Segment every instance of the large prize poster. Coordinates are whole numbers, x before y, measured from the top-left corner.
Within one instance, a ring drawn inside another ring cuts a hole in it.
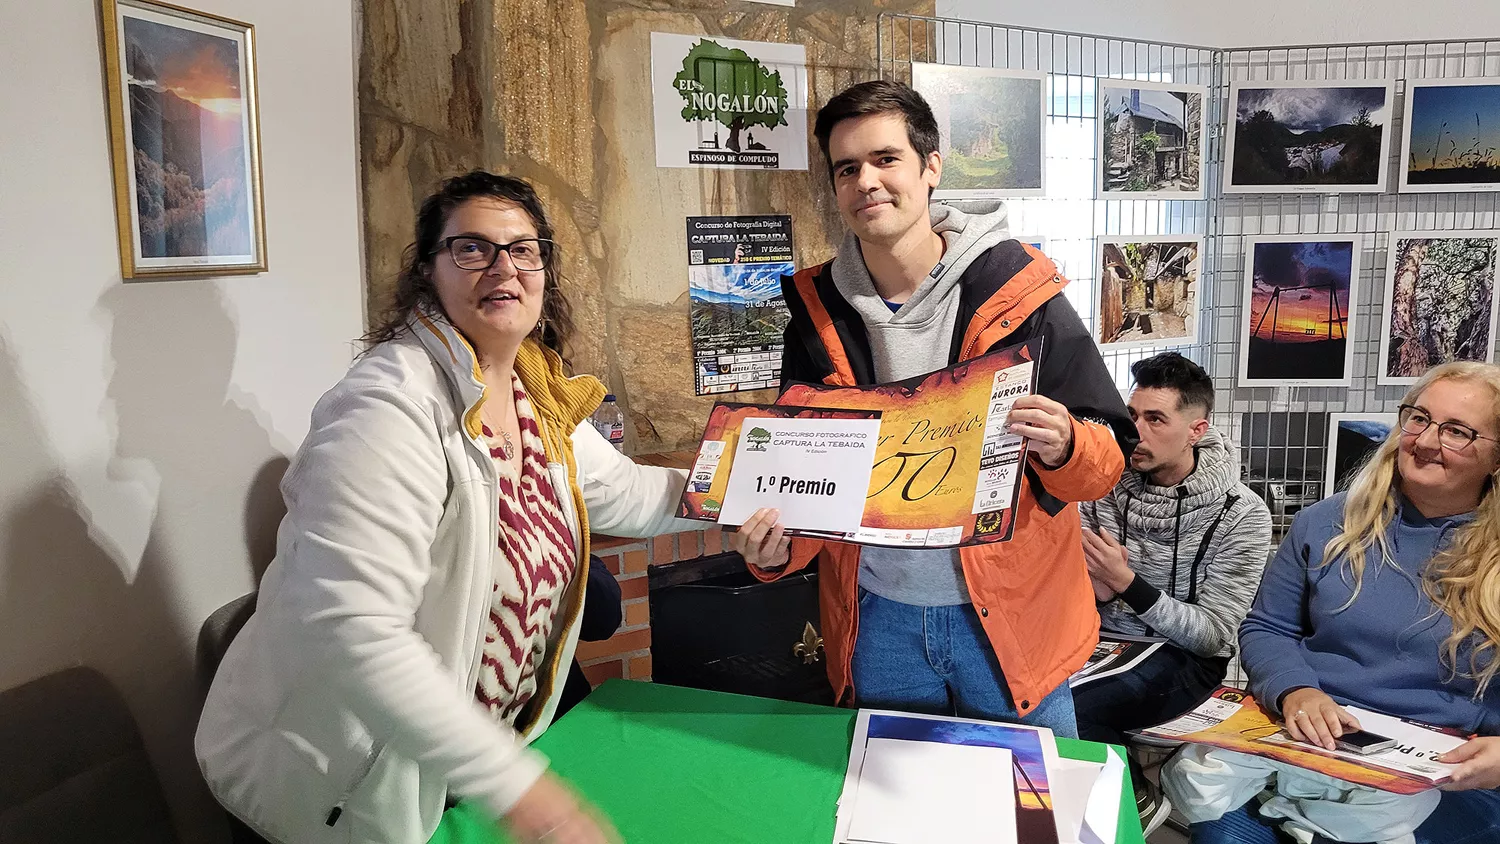
[[[878,412],[880,421],[862,514],[857,528],[829,525],[788,526],[788,533],[894,547],[935,548],[1008,541],[1014,528],[1014,515],[1022,490],[1027,449],[1025,439],[1007,432],[1006,421],[1015,400],[1034,392],[1042,343],[1036,339],[925,375],[890,384],[848,387],[793,384],[773,408],[718,405],[711,414],[678,512],[681,517],[736,525],[758,506],[777,506],[787,516],[787,502],[755,502],[755,485],[733,480],[742,437],[756,436],[775,449],[775,433],[757,420],[788,414],[808,416],[818,407],[829,413]],[[808,485],[811,494],[844,492]],[[752,501],[730,501],[738,489]],[[735,512],[736,519],[720,518],[725,510]]]
[[[789,317],[782,291],[781,277],[793,272],[791,217],[783,215],[687,217],[690,308],[696,396],[779,386],[784,330]]]

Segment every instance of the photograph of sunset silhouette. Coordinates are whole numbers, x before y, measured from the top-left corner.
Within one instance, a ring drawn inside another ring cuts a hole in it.
[[[1353,281],[1357,274],[1357,249],[1353,238],[1325,239],[1274,237],[1251,239],[1247,249],[1247,275],[1241,343],[1240,381],[1245,386],[1297,385],[1310,386],[1348,385],[1351,317],[1353,310]]]
[[[168,23],[132,11],[123,17],[123,82],[126,89],[138,259],[208,258],[211,262],[255,260],[256,247],[249,161],[251,107],[243,92],[244,69],[239,41]]]
[[[1407,92],[1404,153],[1405,166],[1401,186],[1402,190],[1419,192],[1500,190],[1500,84],[1443,80],[1413,84]]]

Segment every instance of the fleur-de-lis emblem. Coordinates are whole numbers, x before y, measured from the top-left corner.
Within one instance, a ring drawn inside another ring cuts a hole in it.
[[[804,664],[812,664],[820,660],[819,652],[823,649],[823,639],[809,621],[805,626],[801,639],[794,645],[793,650],[794,655],[802,658]]]

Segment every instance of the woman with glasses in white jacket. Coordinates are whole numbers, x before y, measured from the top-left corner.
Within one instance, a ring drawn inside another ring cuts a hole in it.
[[[497,821],[523,842],[594,844],[613,838],[608,826],[547,770],[544,758],[525,746],[549,725],[576,645],[587,572],[589,531],[642,537],[692,527],[673,518],[685,477],[676,470],[638,466],[614,450],[587,421],[606,391],[594,377],[569,377],[560,353],[572,330],[550,225],[535,191],[524,181],[477,171],[448,181],[422,204],[390,313],[368,337],[368,349],[314,409],[310,430],[281,484],[289,511],[279,530],[277,555],[261,585],[255,614],[228,650],[213,683],[195,739],[202,770],[219,801],[260,836],[281,844],[334,841],[409,844],[457,840]]]

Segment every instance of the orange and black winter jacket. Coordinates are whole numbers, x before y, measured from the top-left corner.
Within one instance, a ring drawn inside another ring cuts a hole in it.
[[[1081,549],[1080,522],[1076,502],[1100,499],[1115,485],[1136,442],[1137,432],[1091,337],[1062,293],[1066,281],[1049,258],[1016,240],[1006,240],[986,251],[960,276],[961,304],[952,335],[950,364],[976,357],[989,350],[1044,337],[1038,392],[1066,406],[1074,418],[1074,451],[1065,465],[1051,470],[1032,459],[1024,472],[1013,537],[1008,542],[960,548],[966,584],[983,627],[996,652],[1018,712],[1025,716],[1084,662],[1098,640],[1098,616]],[[783,278],[783,291],[791,316],[785,335],[781,386],[799,382],[844,386],[873,383],[873,361],[865,327],[857,312],[834,286],[830,262]],[[819,559],[820,603],[828,672],[837,700],[846,701],[852,688],[850,665],[857,631],[858,545],[800,538],[793,541],[790,565],[773,571],[751,570],[763,580],[774,580]]]

